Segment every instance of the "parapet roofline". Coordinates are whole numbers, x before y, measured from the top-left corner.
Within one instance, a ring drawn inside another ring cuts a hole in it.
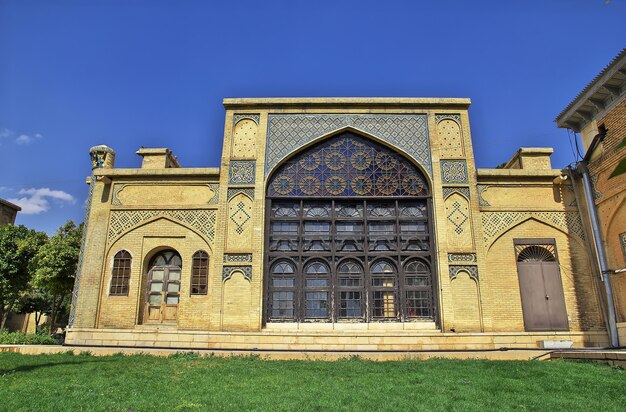
[[[14,210],[18,211],[18,212],[22,210],[21,207],[3,199],[0,199],[0,204],[1,204]]]
[[[608,105],[618,100],[625,91],[626,77],[626,48],[623,48],[617,56],[613,58],[607,66],[582,90],[554,120],[559,128],[569,128],[578,132],[592,119],[594,115],[606,109]]]
[[[398,106],[413,107],[417,106],[422,107],[432,106],[435,107],[451,107],[467,109],[471,103],[471,99],[467,98],[404,98],[382,97],[373,98],[335,97],[319,97],[317,98],[227,98],[223,99],[223,104],[225,108],[259,107],[259,106],[272,107],[286,107],[288,106],[305,107],[360,106],[400,107]]]

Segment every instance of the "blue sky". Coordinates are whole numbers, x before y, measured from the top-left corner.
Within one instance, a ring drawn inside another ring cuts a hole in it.
[[[245,1],[59,1],[0,0],[0,198],[22,200],[25,209],[16,222],[51,233],[68,219],[82,222],[87,189],[85,178],[90,172],[89,147],[103,143],[117,150],[116,167],[138,167],[141,161],[134,152],[141,146],[171,148],[185,167],[218,166],[221,153],[224,111],[220,101],[225,97],[369,96],[430,97],[471,97],[470,119],[477,167],[492,167],[507,160],[519,146],[554,146],[553,165],[561,168],[574,160],[566,132],[556,128],[552,120],[626,44],[626,1],[616,0],[504,1]]]

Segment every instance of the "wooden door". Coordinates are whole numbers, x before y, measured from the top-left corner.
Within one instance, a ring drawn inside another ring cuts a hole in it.
[[[554,243],[545,245],[515,245],[518,251],[517,266],[524,323],[526,331],[569,331],[566,307],[559,267],[555,254]]]
[[[175,252],[167,251],[158,255],[152,260],[152,264],[148,274],[148,283],[146,293],[144,319],[144,323],[175,323],[177,320],[178,307],[180,296],[181,262],[180,258]]]

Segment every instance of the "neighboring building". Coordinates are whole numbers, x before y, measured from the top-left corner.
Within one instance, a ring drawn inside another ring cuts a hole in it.
[[[92,148],[93,171],[90,182],[85,235],[66,343],[76,345],[112,345],[246,349],[350,350],[484,349],[506,347],[538,348],[545,341],[571,341],[576,346],[605,346],[609,342],[592,269],[593,264],[573,190],[550,162],[551,148],[521,148],[502,169],[479,169],[475,167],[468,114],[470,99],[348,98],[286,99],[225,99],[226,116],[221,168],[182,168],[169,149],[140,149],[142,169],[114,169],[114,151],[104,145]]]
[[[619,173],[626,165],[626,48],[590,83],[586,86],[555,120],[559,127],[569,129],[580,134],[583,147],[583,161],[579,164],[588,168],[593,194],[593,202],[597,211],[597,220],[599,224],[600,238],[605,250],[606,274],[611,280],[618,327],[622,345],[626,343],[626,173]],[[591,226],[586,222],[587,231],[591,234]],[[583,194],[583,188],[579,181],[578,188]]]
[[[20,207],[14,204],[0,198],[0,225],[9,224],[14,224],[16,218],[17,212],[21,211]]]

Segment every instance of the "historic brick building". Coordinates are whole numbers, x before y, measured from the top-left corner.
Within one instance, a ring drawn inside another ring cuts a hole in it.
[[[182,168],[168,149],[139,149],[143,161],[141,169],[114,169],[114,152],[106,146],[94,146],[85,239],[67,338],[69,344],[218,348],[351,350],[470,349],[509,347],[538,347],[546,341],[572,341],[575,346],[607,345],[608,339],[600,304],[601,292],[594,279],[589,245],[572,186],[550,162],[551,148],[521,148],[502,169],[475,169],[468,114],[469,99],[343,98],[303,99],[224,99],[226,111],[222,160],[219,168]]]
[[[603,247],[602,258],[595,253],[596,248],[591,249],[595,259],[602,261],[603,271],[613,287],[613,302],[607,303],[614,306],[618,332],[621,344],[626,345],[626,49],[623,49],[578,95],[562,112],[555,120],[558,126],[580,134],[583,146],[579,168],[587,170],[590,179],[593,202],[596,210],[599,233],[598,238]],[[573,173],[578,191],[582,195],[584,187],[580,173]],[[585,219],[587,232],[592,236],[590,220]],[[588,208],[581,207],[585,213]]]
[[[20,207],[14,204],[0,198],[0,225],[9,224],[14,224],[17,214],[21,209]]]

